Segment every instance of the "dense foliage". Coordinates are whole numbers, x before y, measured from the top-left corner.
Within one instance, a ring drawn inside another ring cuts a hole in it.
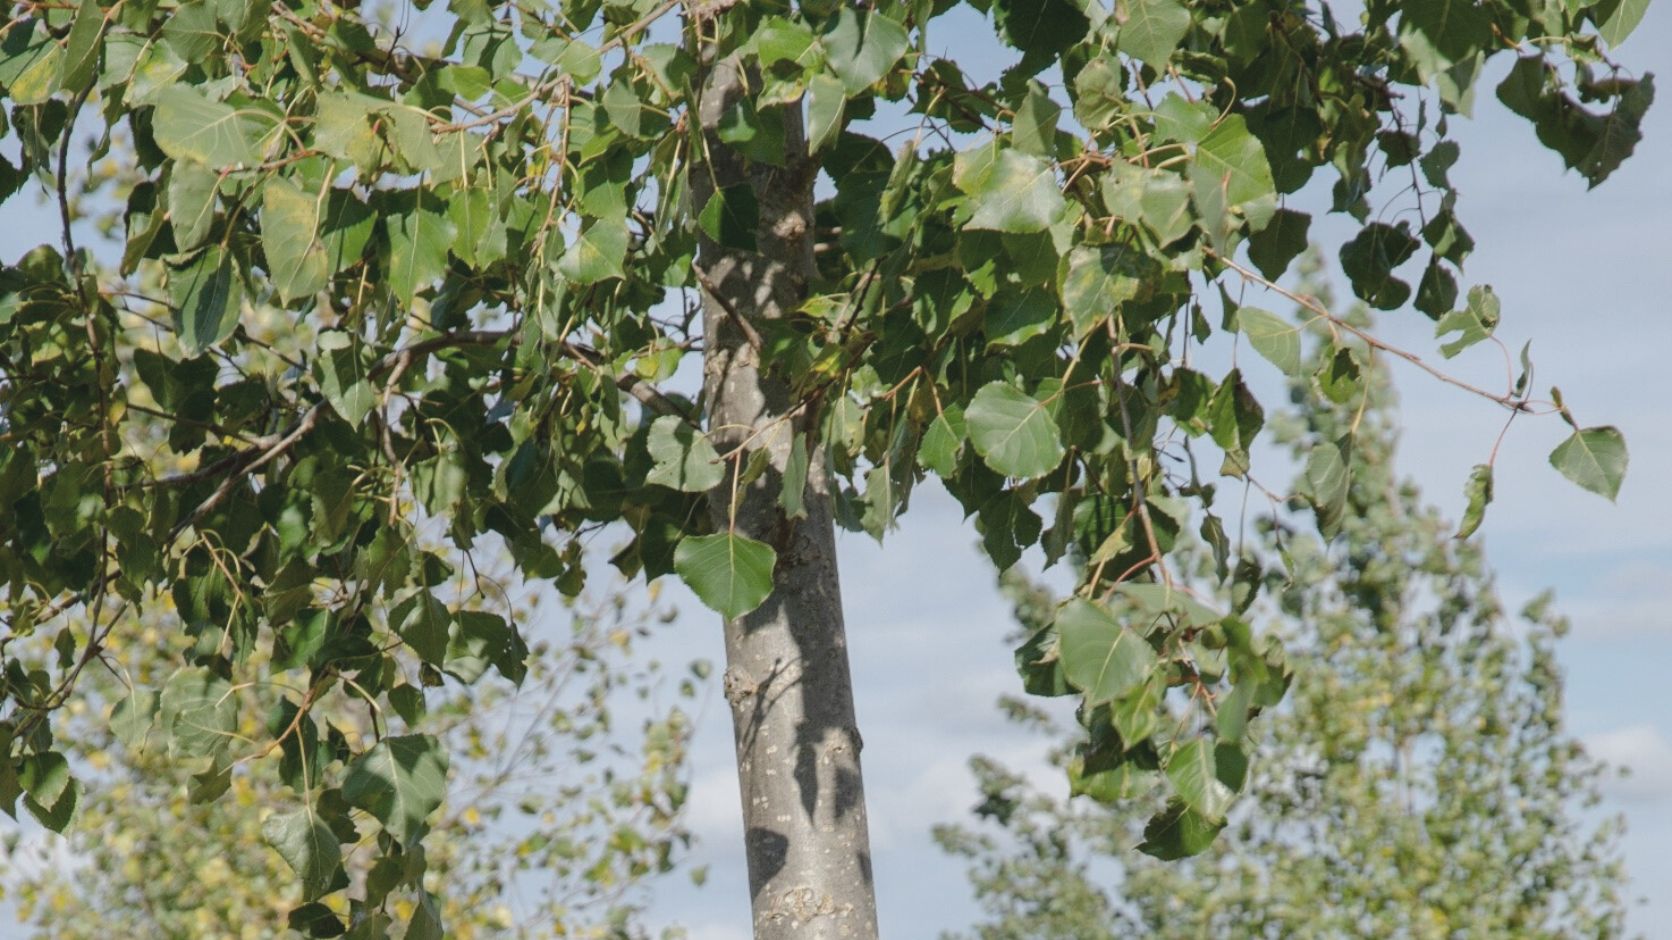
[[[1151,861],[1128,850],[1145,838],[1143,815],[1042,793],[1015,771],[983,758],[972,763],[986,797],[976,812],[989,825],[938,828],[941,846],[971,860],[970,877],[987,916],[972,930],[982,940],[1113,940],[1118,937],[1611,937],[1623,935],[1625,878],[1618,859],[1617,820],[1592,826],[1598,769],[1562,727],[1562,681],[1552,645],[1568,628],[1545,594],[1514,618],[1503,608],[1479,544],[1451,539],[1452,526],[1395,473],[1395,416],[1386,401],[1376,401],[1360,421],[1345,518],[1338,538],[1323,541],[1285,514],[1263,517],[1241,563],[1260,573],[1261,608],[1284,641],[1295,676],[1285,702],[1248,733],[1259,738],[1254,760],[1237,765],[1248,796],[1230,816],[1230,831],[1203,854],[1181,861]],[[1299,461],[1356,418],[1340,406],[1282,414],[1275,435]],[[1103,798],[1117,784],[1140,806],[1158,800],[1155,772],[1120,778],[1093,771],[1091,759],[1069,765],[1077,792]],[[1052,600],[1020,577],[1008,583],[1025,633],[1045,628]],[[1011,701],[1012,717],[1051,728],[1050,719],[1025,703]],[[1205,583],[1213,561],[1203,557],[1193,571]]]
[[[680,706],[696,692],[707,667],[697,663],[694,676],[666,676],[640,649],[672,611],[640,611],[620,596],[573,605],[571,629],[530,629],[538,639],[520,688],[488,687],[469,693],[433,689],[426,709],[414,693],[397,694],[401,722],[448,743],[453,781],[425,840],[423,884],[401,888],[406,874],[377,855],[346,806],[319,805],[319,819],[347,844],[339,857],[328,841],[312,846],[306,818],[291,809],[287,788],[375,738],[386,719],[360,697],[326,696],[308,706],[326,738],[247,762],[222,779],[192,778],[153,736],[107,726],[103,711],[138,687],[160,684],[174,668],[184,633],[163,605],[120,631],[107,656],[115,670],[93,674],[57,728],[62,752],[88,776],[65,852],[48,853],[49,865],[16,845],[0,858],[0,887],[36,938],[175,937],[265,938],[321,926],[352,913],[344,893],[324,890],[339,876],[388,902],[388,912],[401,922],[430,917],[455,938],[644,937],[638,924],[649,878],[673,870],[690,838],[680,821],[687,788],[685,753],[692,717]],[[254,690],[241,690],[240,737],[255,740],[296,717],[294,706],[261,715]],[[522,622],[538,624],[545,611],[519,604]],[[316,895],[322,900],[303,906],[297,898]]]
[[[400,699],[493,670],[520,681],[526,644],[506,612],[479,605],[471,553],[503,546],[524,576],[580,591],[583,539],[607,524],[631,534],[614,562],[628,576],[676,574],[730,619],[770,595],[781,548],[726,520],[740,493],[773,482],[787,531],[812,498],[807,466],[828,464],[842,521],[881,537],[930,473],[963,503],[1000,568],[1031,546],[1087,557],[1081,589],[1021,661],[1029,690],[1078,693],[1122,760],[1163,767],[1173,795],[1147,848],[1168,856],[1201,850],[1238,789],[1244,719],[1282,696],[1288,669],[1238,606],[1230,617],[1193,599],[1166,561],[1183,529],[1196,527],[1221,559],[1217,579],[1243,585],[1201,456],[1243,479],[1265,415],[1237,369],[1214,375],[1192,367],[1191,347],[1225,333],[1291,374],[1303,369],[1298,327],[1231,298],[1282,276],[1306,243],[1310,219],[1286,200],[1317,175],[1361,230],[1338,251],[1356,294],[1384,310],[1412,305],[1439,320],[1448,355],[1489,337],[1499,317],[1494,293],[1459,281],[1472,244],[1448,170],[1461,155],[1448,133],[1491,57],[1515,58],[1495,95],[1573,170],[1600,184],[1631,151],[1654,87],[1609,58],[1643,14],[1643,0],[1372,0],[1349,22],[1324,5],[1264,0],[998,0],[992,3],[678,0],[458,0],[380,25],[375,9],[310,0],[14,0],[0,36],[0,130],[16,147],[0,166],[0,196],[43,191],[60,205],[63,230],[0,272],[0,568],[5,583],[0,798],[61,830],[78,804],[53,721],[138,609],[171,602],[191,643],[158,685],[136,691],[112,721],[155,731],[171,757],[212,781],[254,754],[324,738],[309,705],[346,688],[397,715]],[[310,896],[338,891],[339,834],[317,814],[338,805],[377,822],[376,853],[414,885],[450,754],[440,737],[396,723],[291,786],[289,853]],[[708,353],[695,308],[738,292],[702,280],[691,262],[700,249],[747,261],[804,251],[817,267],[779,279],[797,305],[779,317],[725,311],[791,404],[765,428],[737,436],[704,420],[713,402],[681,393],[680,365]],[[1349,516],[1354,428],[1310,453],[1304,493],[1329,533]],[[1579,484],[1612,496],[1627,462],[1617,431],[1577,426],[1551,460]],[[1364,399],[1368,333],[1311,303],[1333,346],[1318,379],[1332,400]],[[1006,68],[990,82],[936,51],[951,16],[990,19]],[[821,174],[832,186],[811,227],[761,193],[810,193]],[[1527,372],[1505,389],[1475,392],[1515,413],[1564,405],[1532,403]],[[295,720],[246,740],[244,710],[296,709]],[[112,199],[124,207],[109,239],[75,218]],[[356,887],[355,931],[376,936],[383,905]],[[747,77],[747,93],[700,101],[716,70]],[[1472,478],[1473,526],[1491,493],[1490,460]],[[760,443],[767,429],[794,435],[781,466]],[[740,162],[751,183],[712,186]],[[1163,730],[1173,706],[1190,711],[1183,730]]]

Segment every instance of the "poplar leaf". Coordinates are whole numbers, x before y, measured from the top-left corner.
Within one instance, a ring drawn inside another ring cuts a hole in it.
[[[1039,477],[1056,468],[1065,453],[1057,426],[1043,403],[1007,383],[996,381],[980,388],[965,411],[965,418],[970,438],[976,450],[993,470],[1006,476],[1028,479]]]
[[[1237,313],[1237,327],[1248,339],[1250,344],[1257,352],[1287,375],[1300,375],[1302,368],[1300,326],[1267,311],[1251,307],[1241,307]]]
[[[777,556],[772,546],[728,531],[709,535],[688,537],[681,540],[675,552],[674,569],[703,603],[729,620],[738,618],[756,609],[771,593]]]
[[[321,199],[305,192],[283,177],[274,177],[264,186],[262,212],[262,242],[274,288],[284,302],[310,296],[324,287],[330,272],[325,249],[318,236]]]
[[[1188,31],[1191,21],[1189,10],[1174,0],[1122,0],[1127,15],[1126,22],[1119,29],[1116,41],[1118,51],[1126,53],[1157,69],[1164,67],[1171,55]]]
[[[216,244],[203,251],[184,267],[171,269],[170,285],[175,307],[173,314],[177,335],[187,355],[195,356],[230,337],[238,324],[243,293],[242,280],[237,276],[232,257]]]
[[[341,845],[329,827],[309,808],[289,812],[272,814],[263,821],[261,828],[263,838],[290,866],[301,880],[304,900],[312,900],[327,892],[341,867]]]
[[[1055,624],[1059,637],[1060,657],[1067,680],[1085,693],[1087,705],[1096,705],[1115,700],[1143,683],[1157,664],[1157,657],[1149,644],[1142,636],[1119,622],[1105,607],[1075,598],[1057,613]]]
[[[1619,430],[1611,426],[1601,426],[1577,430],[1553,450],[1549,457],[1550,464],[1571,481],[1585,489],[1603,496],[1611,501],[1615,500],[1627,469],[1628,457],[1625,439]]]
[[[158,96],[152,124],[153,135],[159,147],[171,157],[198,162],[214,169],[227,169],[253,165],[259,162],[257,147],[259,132],[233,105],[210,99],[187,85],[176,85],[165,89]]]
[[[404,847],[413,848],[427,829],[426,819],[442,803],[449,761],[445,750],[437,739],[428,735],[418,734],[386,738],[346,766],[342,796],[350,805],[370,813]]]
[[[955,158],[953,180],[958,189],[967,194],[973,211],[965,227],[1023,234],[1044,231],[1064,215],[1067,205],[1059,189],[1053,164],[1049,161],[994,142],[961,153]]]
[[[1493,500],[1493,469],[1488,463],[1474,466],[1465,488],[1467,504],[1463,519],[1455,537],[1459,539],[1465,539],[1472,535],[1481,525],[1487,505]]]
[[[725,465],[706,437],[677,416],[665,415],[658,418],[652,423],[646,446],[655,464],[647,476],[647,482],[686,492],[705,492],[720,484],[725,478]]]

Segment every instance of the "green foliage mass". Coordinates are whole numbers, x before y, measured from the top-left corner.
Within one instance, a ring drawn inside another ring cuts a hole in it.
[[[1256,758],[1202,742],[1175,791],[1187,794],[1228,775],[1243,780],[1246,796],[1227,817],[1228,832],[1198,856],[1177,862],[1148,861],[1128,849],[1161,840],[1178,846],[1199,833],[1166,831],[1141,816],[1142,806],[1165,799],[1157,769],[1120,776],[1093,767],[1099,750],[1097,722],[1074,735],[1093,744],[1057,752],[1072,774],[1077,797],[1063,800],[1041,792],[1015,771],[982,757],[972,763],[986,799],[976,810],[984,825],[938,828],[942,848],[970,860],[970,876],[985,913],[969,935],[982,940],[1112,940],[1117,937],[1610,937],[1623,935],[1625,876],[1618,859],[1618,820],[1589,825],[1600,769],[1562,728],[1562,682],[1553,645],[1568,627],[1542,595],[1513,619],[1503,607],[1479,545],[1451,538],[1451,527],[1394,468],[1394,416],[1381,380],[1362,416],[1349,406],[1313,407],[1273,417],[1277,435],[1300,465],[1357,423],[1348,501],[1337,538],[1322,541],[1287,511],[1260,518],[1238,560],[1259,592],[1252,602],[1283,639],[1293,677],[1285,702],[1247,726],[1220,702],[1220,741],[1243,739]],[[1043,629],[1053,602],[1041,589],[1014,575],[1005,581],[1026,632]],[[1015,700],[1005,703],[1014,718],[1062,734],[1041,711]],[[1198,548],[1193,573],[1209,584],[1214,560]],[[1118,788],[1131,800],[1115,809],[1098,804]]]
[[[544,631],[522,686],[436,696],[420,711],[416,688],[392,695],[397,712],[381,715],[356,694],[323,693],[303,713],[287,701],[268,716],[254,713],[263,696],[245,688],[223,701],[239,704],[235,735],[256,740],[298,720],[301,728],[273,750],[210,782],[194,778],[169,755],[155,729],[104,721],[105,709],[121,710],[174,664],[181,630],[175,618],[157,613],[130,624],[109,658],[117,671],[95,674],[59,726],[61,746],[88,780],[67,843],[75,867],[0,864],[0,874],[31,938],[73,940],[113,936],[259,938],[326,932],[359,914],[360,923],[407,925],[407,937],[435,915],[455,938],[595,937],[622,940],[647,936],[638,922],[646,880],[674,868],[690,838],[679,819],[688,786],[685,752],[692,721],[678,705],[647,710],[644,701],[693,695],[707,667],[688,677],[669,676],[636,654],[671,612],[642,610],[619,596],[573,604],[570,630]],[[381,801],[407,801],[411,816],[427,829],[422,849],[383,855],[378,828],[389,813]],[[297,807],[291,793],[342,772],[344,793]],[[446,802],[437,807],[438,781],[413,780],[450,753],[453,766]],[[347,881],[366,886],[367,904],[351,904],[341,889]],[[378,731],[408,730],[373,744]],[[355,797],[357,787],[369,796],[365,811]]]
[[[1283,694],[1289,667],[1243,614],[1208,611],[1181,588],[1167,560],[1188,525],[1225,554],[1225,528],[1196,451],[1245,478],[1265,414],[1238,371],[1213,376],[1191,365],[1191,345],[1241,337],[1283,369],[1296,368],[1291,341],[1228,298],[1287,271],[1311,222],[1286,199],[1317,176],[1359,232],[1338,251],[1356,294],[1381,309],[1412,306],[1440,320],[1448,355],[1490,334],[1498,310],[1458,284],[1471,244],[1447,171],[1461,155],[1449,132],[1493,56],[1515,60],[1495,97],[1593,186],[1607,178],[1634,148],[1654,86],[1612,60],[1643,10],[1633,1],[1373,0],[1349,23],[1326,6],[1276,0],[890,0],[854,7],[825,0],[545,0],[411,5],[433,40],[422,47],[360,5],[301,0],[15,0],[0,32],[0,133],[17,148],[0,159],[0,200],[39,191],[58,202],[63,229],[0,270],[0,578],[4,583],[0,806],[64,829],[79,800],[53,721],[138,610],[170,603],[190,644],[120,715],[208,785],[259,750],[306,739],[316,690],[352,687],[386,713],[495,672],[515,683],[526,667],[525,642],[505,613],[463,603],[461,555],[502,546],[522,575],[576,595],[585,577],[581,541],[606,526],[628,537],[614,564],[630,578],[678,574],[710,607],[736,617],[771,595],[779,554],[704,507],[762,483],[765,434],[717,449],[706,402],[678,392],[681,363],[708,354],[697,317],[699,250],[766,264],[759,248],[793,242],[810,261],[775,316],[731,311],[751,353],[789,398],[775,420],[793,428],[795,463],[773,472],[806,483],[810,454],[829,467],[840,519],[881,537],[929,472],[962,503],[1001,569],[1030,547],[1087,557],[1076,616],[1124,627],[1075,632],[1108,669],[1058,659],[1055,627],[1021,665],[1027,687],[1091,693],[1100,739],[1097,774],[1161,768],[1176,797],[1145,848],[1169,856],[1205,847],[1247,757],[1234,730]],[[274,832],[309,891],[341,882],[313,813],[344,802],[380,822],[379,858],[411,861],[453,758],[438,738],[373,736],[321,773],[296,779]],[[1552,463],[1584,486],[1612,497],[1627,463],[1615,431],[1577,426]],[[1314,453],[1303,492],[1327,533],[1349,524],[1353,432]],[[952,10],[988,17],[1004,71],[990,82],[935,49]],[[1365,395],[1364,331],[1315,305],[1332,346],[1324,392],[1344,401]],[[811,227],[775,217],[766,192],[811,195],[818,179],[831,181]],[[693,204],[722,147],[753,180]],[[1198,710],[1203,738],[1161,736],[1160,714],[1174,706]],[[718,62],[748,77],[748,93],[702,102]],[[286,706],[304,717],[251,740],[240,722]],[[377,936],[381,903],[354,885],[355,929]],[[1490,400],[1517,413],[1533,409],[1526,375]],[[806,486],[783,490],[784,526],[803,512]],[[916,123],[915,136],[891,136],[890,114]],[[1225,565],[1217,576],[1249,592],[1255,583]],[[1484,510],[1491,469],[1470,490]],[[419,933],[442,929],[422,906]]]

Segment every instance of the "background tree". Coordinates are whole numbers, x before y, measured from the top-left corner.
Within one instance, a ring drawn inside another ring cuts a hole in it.
[[[1296,391],[1305,406],[1274,421],[1274,434],[1299,464],[1357,424],[1351,483],[1339,536],[1320,540],[1287,512],[1261,518],[1241,564],[1262,571],[1260,599],[1289,656],[1294,678],[1285,702],[1249,730],[1257,757],[1245,767],[1248,796],[1231,816],[1231,834],[1200,855],[1177,863],[1147,860],[1129,850],[1145,838],[1143,817],[1080,799],[1058,800],[990,759],[972,762],[986,797],[976,812],[988,825],[937,830],[943,848],[971,859],[970,877],[988,916],[971,934],[984,940],[1112,940],[1116,937],[1609,937],[1623,934],[1625,878],[1617,859],[1618,820],[1592,827],[1580,813],[1595,807],[1597,767],[1562,727],[1562,684],[1552,645],[1568,628],[1543,595],[1512,619],[1503,608],[1478,543],[1451,538],[1454,530],[1394,468],[1397,424],[1388,382],[1378,379],[1367,408]],[[1112,786],[1153,801],[1154,774],[1123,778],[1095,770],[1090,758],[1070,766],[1076,792],[1107,800]],[[1007,584],[1026,634],[1041,630],[1051,602],[1036,585],[1012,577]],[[1011,702],[1016,718],[1054,727],[1037,709]],[[1198,557],[1195,575],[1210,583],[1212,558]]]
[[[617,597],[575,608],[572,630],[536,645],[521,688],[496,687],[434,699],[412,727],[439,736],[459,758],[449,798],[439,810],[426,846],[426,893],[395,892],[390,911],[409,917],[422,905],[433,905],[452,938],[641,937],[637,921],[649,878],[673,870],[690,838],[679,821],[688,783],[684,758],[692,719],[675,703],[696,694],[696,676],[673,682],[634,651],[651,638],[656,621]],[[286,788],[313,758],[324,763],[372,734],[382,719],[362,702],[324,701],[311,712],[329,733],[311,758],[295,747],[229,775],[222,798],[205,801],[201,786],[148,740],[117,741],[102,714],[128,696],[129,684],[159,681],[172,665],[180,625],[164,614],[124,632],[135,642],[110,649],[110,660],[121,673],[94,676],[68,719],[58,724],[63,752],[88,778],[68,847],[75,868],[0,865],[20,914],[40,938],[131,936],[266,938],[350,912],[341,893],[296,910],[298,889],[289,863],[296,848],[274,837],[288,823]],[[342,852],[347,878],[373,895],[388,892],[393,878],[362,831]],[[294,710],[263,717],[245,708],[240,733],[252,739],[266,732],[260,726],[289,720]],[[317,868],[303,878],[330,876]]]
[[[1190,365],[1193,345],[1242,339],[1282,370],[1300,369],[1295,328],[1230,296],[1281,277],[1305,243],[1310,217],[1284,201],[1320,170],[1335,175],[1331,206],[1363,226],[1339,251],[1355,292],[1380,308],[1415,307],[1442,320],[1453,351],[1488,336],[1499,316],[1491,291],[1457,284],[1471,245],[1447,171],[1460,154],[1447,131],[1492,55],[1517,59],[1496,95],[1569,165],[1598,184],[1630,153],[1654,87],[1609,58],[1643,13],[1642,2],[1371,2],[1348,24],[1326,7],[1273,1],[1005,0],[992,4],[574,0],[403,7],[392,31],[359,5],[235,0],[14,1],[0,37],[0,89],[15,150],[0,167],[0,196],[25,187],[56,199],[62,231],[0,273],[0,569],[7,585],[0,789],[59,829],[77,805],[51,725],[134,607],[171,597],[192,643],[157,695],[141,694],[121,720],[153,721],[171,756],[212,781],[255,751],[319,732],[313,702],[351,687],[390,714],[394,696],[444,683],[456,637],[514,679],[521,640],[503,612],[469,616],[446,584],[470,578],[417,537],[432,524],[460,554],[502,545],[525,576],[580,590],[583,540],[604,526],[631,538],[614,560],[628,576],[677,574],[723,616],[757,934],[874,936],[869,852],[832,538],[833,520],[882,535],[922,475],[936,474],[973,517],[1000,568],[1037,543],[1054,562],[1076,545],[1094,562],[1025,667],[1030,683],[1069,684],[1174,788],[1151,849],[1197,852],[1222,822],[1242,752],[1217,729],[1278,696],[1285,667],[1244,621],[1193,601],[1166,562],[1180,529],[1197,526],[1223,551],[1227,540],[1196,450],[1243,478],[1264,414],[1237,370],[1214,376]],[[415,887],[448,753],[438,736],[399,726],[294,789],[296,864],[305,884],[342,854],[326,815],[344,805],[378,821],[377,852]],[[1627,462],[1616,430],[1576,426],[1552,461],[1580,484],[1611,497]],[[991,18],[999,77],[975,79],[932,38],[955,10]],[[1309,497],[1332,532],[1345,510],[1352,435],[1314,453]],[[243,694],[302,715],[264,741],[240,737]],[[82,198],[123,203],[119,246],[74,222]],[[1337,394],[1362,394],[1363,354],[1344,341],[1327,362]],[[353,886],[350,922],[319,927],[380,933],[384,907]],[[1525,374],[1501,391],[1471,390],[1515,413],[1539,409]],[[81,170],[126,140],[138,161],[109,180]],[[1333,340],[1377,341],[1314,303]],[[1195,711],[1184,734],[1159,723],[1169,703]],[[1489,462],[1472,479],[1477,509],[1491,492]],[[701,357],[702,391],[681,380],[680,364]],[[171,424],[162,438],[137,431],[138,414]],[[282,686],[267,665],[283,662],[306,677]],[[295,330],[260,327],[276,310]]]

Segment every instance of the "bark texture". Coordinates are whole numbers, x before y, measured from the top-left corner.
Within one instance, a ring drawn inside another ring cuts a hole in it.
[[[868,833],[834,540],[830,487],[821,454],[812,454],[806,485],[804,518],[788,520],[778,504],[794,434],[808,415],[797,413],[790,389],[760,369],[758,324],[788,315],[804,301],[813,269],[813,165],[808,157],[798,108],[778,108],[785,126],[786,166],[751,164],[719,140],[715,132],[726,110],[748,92],[749,84],[733,59],[707,63],[697,117],[707,154],[693,154],[690,176],[692,206],[699,210],[718,188],[749,185],[760,207],[757,251],[730,250],[704,238],[696,264],[704,299],[705,389],[711,438],[723,455],[739,445],[768,450],[771,465],[756,481],[735,491],[729,478],[710,497],[716,524],[771,544],[778,554],[773,593],[757,611],[725,624],[725,695],[732,709],[756,940],[799,938],[876,938],[877,929]]]

